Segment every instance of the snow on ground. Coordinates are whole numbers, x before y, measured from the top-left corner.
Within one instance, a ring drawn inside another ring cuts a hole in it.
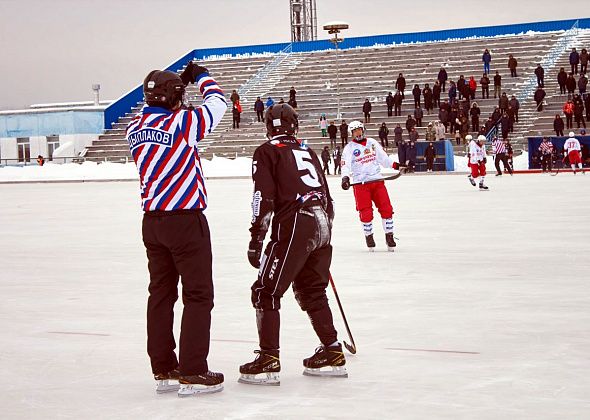
[[[145,349],[145,313],[148,278],[143,244],[137,182],[0,185],[0,267],[0,329],[2,333],[0,367],[4,380],[0,401],[4,419],[86,418],[323,419],[524,419],[587,418],[590,392],[588,261],[590,228],[588,220],[590,176],[562,173],[555,177],[538,174],[488,179],[491,191],[479,192],[462,176],[406,176],[387,184],[394,203],[398,247],[395,253],[386,252],[380,222],[376,224],[377,253],[367,253],[351,191],[341,191],[337,177],[329,178],[336,205],[332,271],[359,353],[347,356],[348,380],[303,377],[301,360],[311,354],[318,343],[307,318],[298,308],[290,290],[283,300],[281,342],[281,387],[256,387],[237,383],[239,365],[252,359],[257,345],[254,310],[250,307],[249,288],[257,275],[246,260],[250,214],[251,183],[250,179],[208,180],[209,218],[213,241],[216,296],[209,367],[226,375],[224,392],[182,400],[173,395],[156,395]],[[329,294],[340,339],[347,339],[331,290]],[[177,304],[177,327],[182,306]]]

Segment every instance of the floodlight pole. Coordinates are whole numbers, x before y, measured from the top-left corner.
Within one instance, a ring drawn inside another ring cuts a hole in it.
[[[349,25],[343,22],[334,22],[323,25],[323,29],[327,31],[329,35],[333,35],[333,38],[329,38],[330,42],[334,44],[336,51],[336,71],[337,81],[336,85],[337,107],[337,115],[336,119],[340,120],[342,117],[340,109],[341,109],[340,96],[339,69],[339,45],[344,39],[338,36],[341,31],[345,29],[348,29]]]

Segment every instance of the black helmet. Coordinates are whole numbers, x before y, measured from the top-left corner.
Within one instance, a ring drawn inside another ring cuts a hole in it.
[[[265,120],[267,131],[267,135],[271,137],[284,134],[293,135],[298,131],[298,114],[290,105],[283,103],[281,104],[276,104],[272,106],[266,111]]]
[[[143,88],[145,100],[149,106],[159,106],[170,110],[176,106],[179,100],[182,102],[185,90],[185,86],[178,74],[170,71],[153,70],[145,77],[143,84]]]

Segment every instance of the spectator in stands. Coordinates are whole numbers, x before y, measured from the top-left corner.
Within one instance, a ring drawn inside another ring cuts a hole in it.
[[[410,143],[411,142],[416,142],[418,139],[418,133],[415,127],[410,131],[409,136]]]
[[[578,75],[578,65],[580,61],[580,56],[576,49],[577,48],[572,48],[572,51],[569,56],[569,60],[571,67],[571,73]]]
[[[544,88],[544,69],[539,62],[534,72],[537,78],[537,82],[538,86]]]
[[[465,93],[465,86],[466,82],[464,76],[465,75],[460,75],[460,76],[456,83],[456,87],[458,95],[458,99],[461,100],[463,97]]]
[[[395,84],[395,88],[401,93],[402,99],[405,99],[405,96],[404,92],[406,85],[406,81],[402,73],[399,73],[398,77]]]
[[[387,108],[387,114],[390,118],[393,114],[394,98],[392,92],[389,92],[385,100]]]
[[[554,130],[556,134],[556,136],[563,136],[564,127],[564,123],[560,115],[556,114],[553,124]]]
[[[482,99],[489,99],[489,87],[490,81],[488,76],[485,72],[480,80],[480,82],[482,89]]]
[[[281,96],[278,101],[278,104],[283,104],[284,102],[284,100]]]
[[[318,126],[320,128],[322,137],[327,137],[327,122],[326,115],[323,113],[322,113],[319,119]]]
[[[366,98],[362,108],[364,116],[364,119],[365,123],[370,123],[370,114],[372,110],[372,105],[369,100],[370,99]]]
[[[461,145],[461,138],[460,131],[457,130],[455,134],[455,137],[456,145],[459,146]]]
[[[550,141],[548,137],[544,137],[539,149],[538,149],[541,155],[542,172],[551,171],[552,169],[553,145]]]
[[[587,48],[583,48],[580,54],[579,58],[581,67],[579,72],[583,74],[587,73],[587,67],[589,59],[589,55],[586,49]]]
[[[563,111],[566,118],[566,128],[569,129],[573,128],[573,122],[574,108],[573,99],[569,98],[563,107]]]
[[[415,167],[417,155],[416,140],[412,140],[410,137],[410,141],[406,149],[406,157],[408,161],[408,172],[412,172],[411,173],[415,172]],[[416,132],[416,136],[417,138],[417,134]]]
[[[481,111],[481,110],[476,102],[474,102],[471,107],[470,111],[472,130],[474,132],[478,132],[479,130],[479,122]]]
[[[518,77],[516,70],[518,63],[516,59],[514,58],[512,54],[509,54],[508,67],[510,69],[511,77]],[[498,74],[498,72],[495,73]]]
[[[578,84],[579,94],[583,96],[586,92],[587,87],[588,83],[588,79],[584,73],[581,73],[580,77],[578,80]]]
[[[497,123],[501,117],[502,115],[502,111],[497,105],[491,115],[494,123]]]
[[[579,129],[581,124],[586,129],[586,125],[584,117],[584,105],[583,100],[579,94],[575,94],[573,99],[574,109],[574,119],[577,125],[577,129],[578,127]]]
[[[296,100],[295,97],[290,97],[288,103],[292,108],[297,109],[298,105]]]
[[[342,148],[344,148],[348,142],[348,126],[345,120],[342,120],[342,122],[339,128],[340,132],[340,133]]]
[[[331,163],[331,159],[330,152],[328,146],[324,146],[324,147],[321,153],[321,157],[323,164],[323,170],[325,174],[330,175],[329,166],[330,161]]]
[[[507,114],[508,113],[504,112],[500,120],[501,124],[502,139],[507,139],[510,131],[511,126],[510,119]]]
[[[237,104],[235,103],[240,101],[240,97],[237,91],[235,90],[233,90],[231,95],[230,98],[231,101],[233,105]]]
[[[433,110],[433,93],[427,82],[422,92],[422,93],[424,100],[424,106],[428,114]]]
[[[498,106],[503,113],[508,107],[509,103],[509,99],[507,96],[506,92],[503,92],[499,99],[498,104]]]
[[[433,105],[437,107],[440,107],[441,87],[439,81],[436,81],[432,89]]]
[[[257,115],[257,119],[259,123],[260,122],[264,120],[264,104],[259,96],[257,99],[254,105],[254,109]]]
[[[589,122],[590,120],[590,94],[586,94],[584,97],[584,103],[586,111],[586,118]]]
[[[432,141],[430,141],[424,152],[424,157],[426,161],[427,172],[432,172],[434,168],[434,161],[436,157],[436,150]]]
[[[399,142],[398,147],[398,157],[400,165],[401,166],[407,166],[407,157],[406,153],[407,147],[407,143],[403,140]]]
[[[337,138],[338,131],[338,127],[336,126],[335,125],[334,121],[331,121],[330,124],[327,129],[330,140],[330,146],[333,150],[336,146],[337,144],[336,138]]]
[[[401,116],[401,107],[403,98],[401,92],[398,90],[394,96],[394,115],[397,116]]]
[[[482,59],[484,67],[484,72],[485,74],[489,74],[490,70],[490,63],[492,59],[491,55],[488,49],[485,49],[485,50],[482,56]]]
[[[235,101],[237,102],[233,105],[232,111],[233,123],[233,129],[239,129],[241,111],[239,107],[239,101]]]
[[[573,73],[570,73],[567,79],[566,80],[566,84],[567,92],[569,95],[573,95],[577,86],[577,83]]]
[[[388,138],[389,130],[385,122],[383,122],[378,131],[378,135],[381,143],[381,146],[385,149],[389,148],[388,147]]]
[[[274,101],[269,95],[266,102],[266,105],[267,109],[274,105],[275,102]]]
[[[501,80],[501,76],[498,71],[496,71],[496,75],[494,77],[494,98],[499,97],[501,93],[501,84],[502,86]]]
[[[416,126],[422,127],[423,110],[418,106],[414,111],[414,117],[416,121]]]
[[[512,96],[509,102],[509,107],[511,107],[514,114],[514,119],[517,124],[519,120],[518,118],[519,116],[520,103],[514,94]]]
[[[290,101],[291,100],[296,100],[296,95],[297,93],[294,87],[292,85],[289,92]]]
[[[443,124],[439,121],[435,121],[434,125],[435,135],[435,140],[444,140],[445,136],[445,128]]]
[[[460,136],[462,140],[465,140],[465,136],[468,135],[469,131],[469,120],[467,116],[462,114],[458,120]]]
[[[453,134],[456,132],[457,125],[458,109],[456,105],[454,105],[456,104],[452,105],[450,109],[448,118],[449,120],[449,132]]]
[[[412,130],[416,125],[416,120],[411,117],[413,116],[409,115],[406,121],[406,128],[409,134]]]
[[[414,104],[415,108],[419,108],[421,105],[421,89],[420,89],[418,84],[415,84],[413,89],[412,92],[414,99]]]
[[[437,79],[442,88],[442,92],[445,92],[446,90],[446,83],[448,79],[448,75],[444,67],[441,67],[438,74]]]
[[[433,125],[432,122],[429,122],[425,133],[425,140],[428,141],[434,141],[436,136],[435,130]]]
[[[537,111],[540,112],[543,110],[543,102],[546,95],[546,93],[542,87],[538,86],[537,89],[534,94],[534,99],[537,105]]]
[[[443,126],[446,133],[448,127],[449,121],[449,110],[447,101],[443,101],[439,109],[439,113],[438,114],[439,120]]]
[[[39,166],[43,166],[45,162],[45,160],[43,156],[42,155],[38,155],[37,160],[37,162]]]
[[[477,83],[474,78],[475,77],[471,76],[469,82],[470,99],[473,100],[475,100],[475,95],[477,87]]]
[[[403,131],[403,130],[400,124],[398,123],[394,129],[394,140],[396,147],[400,148],[399,147],[400,143],[404,140],[402,139]]]
[[[452,81],[451,80],[448,93],[449,99],[449,103],[452,107],[456,101],[457,95],[457,88],[454,82]]]
[[[340,146],[335,146],[337,147],[333,150],[332,159],[333,157],[334,167],[334,174],[336,175],[340,175],[341,173],[341,157],[342,155]]]
[[[510,104],[509,103],[508,109],[507,107],[506,113],[510,121],[510,131],[512,134],[515,121],[515,115],[514,110]]]
[[[565,71],[564,67],[561,67],[559,72],[557,76],[557,80],[560,88],[560,94],[565,94],[566,92],[566,81],[568,77],[567,73]]]
[[[484,126],[484,131],[485,131],[484,135],[488,135],[486,134],[494,127],[495,123],[495,121],[491,115],[486,122]]]

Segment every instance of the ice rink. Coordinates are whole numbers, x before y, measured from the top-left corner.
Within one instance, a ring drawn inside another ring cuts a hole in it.
[[[347,356],[348,380],[304,377],[301,359],[312,354],[318,342],[305,314],[299,310],[290,290],[283,300],[281,342],[281,387],[261,387],[238,384],[238,366],[253,359],[257,343],[254,311],[251,307],[249,287],[257,275],[246,260],[250,215],[251,181],[247,179],[208,180],[209,217],[214,251],[215,306],[209,367],[226,375],[224,392],[180,400],[175,394],[156,395],[146,350],[145,320],[148,274],[140,232],[139,188],[137,182],[0,185],[0,296],[0,370],[3,380],[0,402],[3,418],[148,419],[188,418],[219,419],[581,419],[590,417],[590,176],[561,173],[555,177],[540,175],[488,177],[489,192],[479,192],[463,176],[406,176],[388,184],[395,211],[396,253],[386,252],[380,221],[376,225],[377,253],[366,250],[351,191],[341,191],[337,177],[329,180],[336,205],[332,271],[359,353]],[[340,338],[348,340],[331,289],[329,295]]]

